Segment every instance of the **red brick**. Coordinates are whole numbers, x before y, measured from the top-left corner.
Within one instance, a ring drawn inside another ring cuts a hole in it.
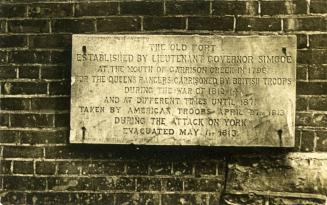
[[[327,48],[327,34],[313,34],[315,35],[310,35],[309,38],[309,43],[311,48]]]
[[[2,87],[2,94],[14,95],[21,94],[46,94],[47,90],[47,83],[35,82],[6,82]]]
[[[49,24],[47,20],[46,20],[27,19],[23,20],[9,20],[8,23],[8,32],[17,33],[48,33],[49,31]]]
[[[161,189],[161,182],[160,178],[155,178],[139,177],[141,178],[137,178],[137,182],[136,189],[138,191],[160,191]]]
[[[53,35],[33,35],[29,36],[29,47],[34,48],[54,48],[71,49],[71,35],[59,34],[55,34]]]
[[[11,63],[49,63],[50,61],[50,52],[48,51],[39,51],[27,50],[25,51],[15,51],[9,52],[8,57],[8,62]]]
[[[257,15],[258,13],[258,2],[254,1],[213,1],[212,4],[213,15]]]
[[[322,152],[326,152],[327,150],[327,131],[316,131],[317,138],[317,142],[316,151]]]
[[[280,31],[281,29],[281,19],[277,18],[269,18],[249,17],[238,17],[236,21],[236,30],[239,31]]]
[[[43,148],[39,147],[29,146],[5,146],[3,150],[3,157],[6,158],[39,158],[43,157]]]
[[[70,74],[70,68],[68,68],[68,66],[49,66],[45,67],[42,67],[41,70],[41,79],[61,79],[65,80],[69,79],[71,75]]]
[[[6,35],[4,36],[0,36],[0,47],[4,48],[8,48],[25,47],[27,45],[27,41],[26,36],[16,35]]]
[[[63,144],[67,143],[69,134],[68,133],[67,131],[21,131],[20,133],[21,143],[24,144],[28,144],[32,145],[37,144]]]
[[[233,30],[234,18],[232,17],[189,17],[188,20],[188,29],[191,30],[208,30],[212,31],[216,30],[223,31],[231,31]]]
[[[261,14],[264,15],[272,15],[291,14],[306,14],[307,10],[307,1],[305,0],[294,0],[278,1],[272,0],[274,1],[262,1],[261,4]]]
[[[144,23],[144,30],[151,30],[170,29],[185,29],[186,27],[186,18],[184,17],[145,17],[143,21]]]
[[[40,174],[51,175],[55,174],[56,166],[56,162],[44,161],[37,161],[36,164],[36,171],[35,169],[36,174]]]
[[[296,90],[298,95],[326,95],[327,93],[327,82],[297,82],[297,88]]]
[[[155,205],[160,204],[160,199],[158,194],[146,194],[140,193],[134,192],[136,193],[118,193],[114,196],[116,196],[116,204],[144,204]],[[169,204],[164,204],[167,205]],[[177,202],[176,204],[178,204]]]
[[[9,125],[9,114],[1,114],[0,117],[0,126],[4,126],[8,127]]]
[[[11,114],[10,117],[11,127],[35,127],[40,128],[53,127],[53,118],[54,118],[53,114]]]
[[[210,2],[202,1],[204,2],[198,1],[167,1],[166,4],[166,12],[167,14],[178,15],[208,15],[210,12]]]
[[[326,18],[320,17],[300,17],[296,18],[290,18],[284,19],[284,30],[287,31],[326,31],[327,29],[327,27]]]
[[[308,74],[309,80],[327,80],[327,65],[319,64],[310,64],[308,70]]]
[[[52,95],[69,95],[70,93],[70,84],[68,82],[64,81],[62,82],[53,82],[49,83],[49,94]]]
[[[310,98],[309,99],[309,110],[323,111],[327,111],[327,98],[325,97],[312,97]]]
[[[34,162],[32,161],[13,161],[13,173],[18,174],[33,174],[34,172]]]
[[[310,13],[327,13],[327,2],[324,0],[311,0],[310,3]]]
[[[130,31],[140,31],[141,29],[141,22],[139,17],[109,17],[111,18],[102,19],[98,19],[97,22],[97,28],[98,32],[111,32]]]
[[[0,79],[12,79],[16,78],[16,69],[15,67],[5,66],[0,66]]]
[[[66,97],[60,97],[56,98],[32,98],[31,101],[31,109],[34,110],[57,110],[55,111],[64,110],[69,110],[70,104],[70,99]]]
[[[80,3],[76,4],[75,9],[75,16],[100,16],[117,15],[118,13],[118,3],[116,2],[89,2],[85,3]]]
[[[1,5],[0,3],[0,17],[8,18],[17,17],[22,17],[26,16],[26,5],[12,4],[6,4],[2,3]]]
[[[39,79],[39,75],[40,69],[38,66],[20,66],[19,69],[19,77],[17,78],[25,79],[23,78],[28,79]]]
[[[30,108],[30,101],[29,99],[19,98],[2,98],[0,101],[1,101],[0,108],[0,110],[29,110]]]
[[[31,17],[63,17],[72,16],[73,12],[73,6],[72,4],[60,3],[45,3],[39,4],[35,3],[37,4],[30,4],[28,7],[28,16]]]
[[[37,190],[44,191],[46,188],[46,178],[35,177],[31,177],[13,176],[7,176],[3,178],[4,182],[4,188],[8,190],[12,190],[16,191],[21,190],[19,191],[33,190]]]
[[[121,2],[120,5],[120,13],[124,15],[126,14],[131,15],[162,15],[163,13],[163,3],[161,2],[145,2],[139,1],[141,2],[135,1],[130,1],[128,2]]]
[[[304,97],[298,97],[297,95],[296,100],[296,110],[299,111],[306,111],[308,106],[308,100]]]
[[[314,151],[315,137],[314,132],[312,131],[302,131],[301,145],[300,149],[301,151],[310,152]]]
[[[54,19],[56,20],[52,20],[52,31],[55,33],[89,33],[94,32],[95,28],[95,24],[94,26],[95,21],[92,19]]]

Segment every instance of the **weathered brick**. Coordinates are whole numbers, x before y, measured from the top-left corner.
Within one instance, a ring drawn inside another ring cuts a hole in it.
[[[94,190],[93,178],[89,177],[49,177],[48,180],[48,187],[50,190],[57,191],[87,191]]]
[[[11,48],[22,47],[26,46],[27,42],[26,36],[16,35],[10,35],[6,36],[0,36],[0,47],[5,48]]]
[[[102,19],[98,19],[97,22],[97,31],[102,32],[111,32],[130,31],[140,31],[141,29],[141,22],[139,17],[109,17],[111,18]]]
[[[323,205],[326,203],[326,199],[323,199],[323,197],[317,198],[313,196],[311,197],[305,197],[297,196],[299,197],[293,196],[295,197],[291,197],[283,196],[285,197],[279,196],[280,197],[269,196],[269,204],[272,205],[289,204],[298,204],[315,205]]]
[[[54,115],[52,114],[11,114],[10,117],[11,127],[35,127],[42,128],[49,127],[53,127],[53,121]]]
[[[70,74],[70,69],[68,69],[68,66],[54,66],[48,67],[42,67],[41,70],[41,79],[69,79],[71,72]]]
[[[209,192],[222,192],[223,187],[223,183],[224,183],[222,179],[212,178],[208,179],[195,178],[187,180],[186,179],[185,186],[185,190],[190,191],[194,191],[194,192],[198,191]]]
[[[327,131],[320,130],[322,131],[316,131],[317,139],[316,151],[322,152],[326,152],[327,150]]]
[[[249,17],[238,17],[236,21],[236,30],[239,31],[280,31],[281,29],[281,19],[277,18],[269,18]]]
[[[128,2],[121,2],[120,7],[120,13],[124,15],[126,14],[131,15],[162,15],[163,13],[163,3],[161,2],[150,2],[134,1],[130,1]]]
[[[0,79],[12,79],[16,78],[16,69],[15,67],[5,66],[0,66]]]
[[[57,19],[52,21],[52,31],[55,33],[89,33],[94,32],[95,28],[95,21],[92,19]]]
[[[7,63],[7,57],[8,55],[6,51],[0,51],[0,65],[3,64]]]
[[[7,25],[6,20],[0,20],[0,33],[2,33],[6,32]]]
[[[151,30],[170,29],[185,29],[186,27],[186,18],[184,17],[145,17],[143,21],[144,23],[144,30]]]
[[[67,50],[62,50],[64,51],[51,51],[51,63],[58,64],[65,64],[65,65],[70,67],[71,65],[71,59],[72,59],[71,55],[71,51]]]
[[[296,126],[308,126],[312,124],[312,117],[313,117],[311,113],[296,113],[296,123],[295,121]]]
[[[296,99],[296,110],[299,111],[306,111],[308,106],[308,102],[307,98],[303,97],[301,97],[297,96]]]
[[[34,48],[56,48],[71,49],[71,35],[63,34],[55,34],[53,35],[33,35],[29,36],[29,47]]]
[[[26,5],[12,4],[6,4],[2,3],[4,4],[0,4],[0,17],[8,18],[17,17],[22,17],[26,16]]]
[[[153,161],[148,163],[150,164],[149,173],[151,175],[170,175],[171,173],[172,163],[170,162]]]
[[[207,204],[206,199],[206,195],[204,194],[163,194],[162,197],[162,205],[166,205],[179,204],[182,202],[185,204]]]
[[[173,165],[173,174],[178,176],[181,175],[191,175],[193,171],[193,164],[190,162],[186,162],[186,161],[184,162],[174,162]]]
[[[208,15],[210,12],[210,6],[208,1],[169,1],[167,2],[166,3],[166,12],[167,14],[178,15]]]
[[[320,17],[299,17],[297,18],[290,18],[284,19],[284,30],[287,31],[326,31],[327,27],[326,18]]]
[[[75,16],[100,16],[117,15],[118,13],[118,3],[116,2],[89,2],[85,3],[80,3],[76,4],[75,9]]]
[[[1,202],[6,205],[7,204],[26,204],[26,193],[11,191],[13,192],[9,191],[6,191],[6,194],[2,197],[1,198]]]
[[[46,20],[27,19],[23,20],[8,20],[7,25],[8,23],[8,32],[17,33],[48,33],[49,31],[49,22]]]
[[[195,163],[195,175],[197,176],[216,175],[217,162],[203,161],[201,162],[199,162]]]
[[[31,109],[34,110],[69,110],[70,104],[70,99],[66,97],[59,97],[57,98],[35,98],[31,99]]]
[[[316,193],[325,195],[327,191],[326,186],[322,184],[327,180],[323,170],[327,162],[326,156],[322,156],[317,159],[315,154],[303,153],[288,153],[277,155],[273,155],[269,154],[253,155],[239,155],[234,157],[230,160],[226,192],[235,191],[244,191],[259,190],[263,192],[267,191],[283,193],[281,192],[304,193]],[[317,183],[317,181],[321,181],[322,183]]]
[[[11,63],[49,63],[50,61],[50,52],[48,51],[38,51],[30,50],[27,50],[23,51],[13,51],[9,52],[8,57],[8,62]]]
[[[297,94],[302,95],[322,95],[327,94],[327,83],[323,82],[297,82],[296,91],[297,89]]]
[[[136,185],[135,178],[127,177],[117,177],[116,182],[115,189],[117,190],[134,191],[136,190]]]
[[[125,174],[124,165],[124,163],[122,162],[101,161],[83,161],[82,168],[82,174],[85,175],[93,175],[97,174],[109,176],[116,175],[121,175]]]
[[[54,147],[46,147],[45,150],[45,157],[48,159],[75,159],[79,158],[84,159],[90,158],[92,150],[94,150],[95,151],[97,149],[92,149],[87,152],[85,152],[86,148],[84,147],[80,147],[74,146],[76,147],[68,146],[58,146]]]
[[[257,15],[258,13],[258,2],[254,1],[216,1],[212,2],[212,14],[215,15]]]
[[[37,161],[36,164],[36,168],[35,173],[38,174],[52,175],[55,174],[56,166],[56,162],[50,161]]]
[[[5,160],[1,160],[0,163],[0,174],[11,174],[12,172],[11,168],[12,162],[13,161]]]
[[[189,17],[188,20],[188,29],[191,30],[207,30],[214,31],[212,30],[227,31],[231,31],[233,30],[234,18],[232,17]]]
[[[327,48],[327,34],[316,34],[312,35],[309,35],[309,43],[311,48]]]
[[[327,111],[327,98],[325,97],[310,97],[309,100],[308,105],[309,103],[309,110],[323,111]]]
[[[160,204],[160,198],[158,194],[145,194],[134,192],[136,193],[122,193],[116,194],[116,204],[144,204],[155,205]]]
[[[5,94],[11,95],[24,94],[46,94],[47,90],[47,84],[42,82],[8,82],[3,85],[2,93]]]
[[[315,137],[314,132],[312,131],[302,131],[301,145],[300,149],[301,151],[310,152],[314,151]]]
[[[306,14],[307,10],[307,1],[305,0],[291,0],[281,1],[277,1],[271,0],[273,1],[262,1],[261,4],[261,14],[264,15],[272,15],[291,14]]]
[[[67,143],[68,139],[68,132],[66,131],[21,131],[20,133],[21,143],[24,144],[28,144],[32,145],[37,144],[58,144]]]
[[[107,177],[94,177],[93,180],[94,190],[97,191],[110,190],[114,190],[115,186],[115,180],[113,178]]]
[[[69,127],[70,117],[70,115],[68,114],[55,114],[55,127]]]
[[[308,65],[306,64],[297,64],[296,71],[296,79],[299,80],[306,80],[307,78],[308,69]]]
[[[145,161],[139,161],[137,162],[128,162],[127,165],[127,174],[134,175],[147,175],[148,173],[148,163]]]
[[[39,77],[40,68],[37,66],[20,66],[19,69],[19,76],[18,78],[35,79],[38,79]]]
[[[58,162],[58,174],[74,175],[78,175],[82,173],[83,163],[79,161],[61,161],[63,162]]]
[[[297,36],[297,48],[299,49],[303,48],[307,48],[308,47],[307,44],[307,35],[303,34],[299,34],[295,35]]]
[[[63,17],[72,16],[73,12],[73,5],[70,3],[44,3],[40,4],[36,3],[37,4],[30,4],[28,7],[28,16],[31,17]]]
[[[33,174],[34,172],[34,167],[33,163],[35,162],[32,161],[13,161],[13,173],[18,174]]]
[[[317,113],[313,115],[312,126],[325,128],[326,126],[327,128],[327,114],[321,113]]]
[[[222,196],[221,195],[222,201],[222,205],[233,204],[250,204],[263,205],[267,204],[265,197],[266,196],[259,195],[253,194],[255,193],[241,194],[233,194],[227,193]],[[214,201],[208,204],[213,205],[220,204],[220,202],[219,200],[215,202],[217,203],[213,203]]]
[[[53,82],[49,83],[49,94],[52,95],[69,95],[70,93],[70,84],[68,82],[64,81],[62,82]]]
[[[0,110],[29,110],[30,108],[30,101],[29,99],[19,98],[1,98],[0,101]]]
[[[20,141],[19,137],[19,133],[18,131],[10,130],[0,130],[0,143],[9,143],[18,144]]]
[[[327,2],[324,0],[311,0],[310,3],[310,13],[327,13]]]
[[[137,178],[137,182],[136,189],[138,191],[160,191],[161,189],[161,182],[160,178],[155,178],[139,177],[141,178]]]
[[[308,76],[309,80],[327,80],[327,65],[323,64],[311,64],[310,66],[309,64],[308,72]]]
[[[0,117],[0,126],[7,126],[8,128],[9,124],[9,114],[1,114]]]
[[[43,157],[43,148],[39,147],[29,146],[5,146],[3,152],[3,157],[6,158],[38,158]]]
[[[162,190],[165,191],[169,192],[170,191],[183,191],[183,179],[179,178],[163,178],[162,181]]]

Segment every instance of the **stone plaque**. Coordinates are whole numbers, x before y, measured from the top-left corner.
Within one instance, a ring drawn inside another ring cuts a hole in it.
[[[294,146],[295,124],[296,36],[221,36],[209,35],[205,36],[193,35],[73,35],[71,93],[71,143],[137,144],[156,145],[193,145],[216,146],[259,146],[290,147]]]

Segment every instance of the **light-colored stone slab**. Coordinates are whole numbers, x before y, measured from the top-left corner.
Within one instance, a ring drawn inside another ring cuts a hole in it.
[[[265,146],[288,147],[294,146],[295,124],[296,36],[232,36],[164,35],[73,35],[71,102],[71,129],[70,142],[75,143],[133,144],[164,145],[244,146]]]

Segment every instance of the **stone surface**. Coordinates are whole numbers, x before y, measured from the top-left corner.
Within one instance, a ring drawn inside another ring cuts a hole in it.
[[[75,143],[143,144],[164,145],[198,145],[221,146],[268,146],[289,147],[294,146],[294,139],[296,48],[296,36],[224,36],[132,35],[73,35],[71,103],[71,131],[70,142]]]

